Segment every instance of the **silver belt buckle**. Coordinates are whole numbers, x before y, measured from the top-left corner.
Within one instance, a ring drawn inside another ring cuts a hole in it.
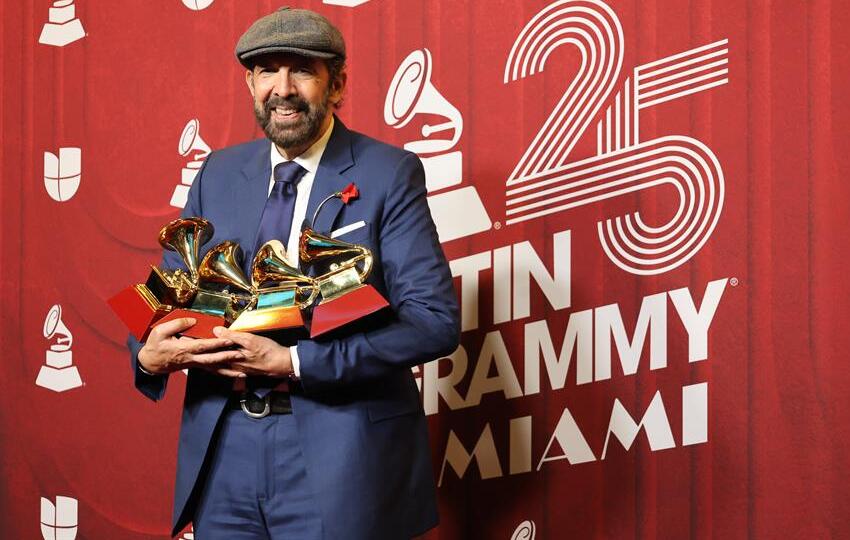
[[[271,410],[270,405],[270,393],[266,394],[263,398],[264,404],[264,409],[260,413],[256,413],[252,412],[248,409],[247,402],[247,397],[248,395],[246,391],[240,399],[241,408],[246,415],[252,418],[256,419],[260,419],[265,417],[269,415]]]

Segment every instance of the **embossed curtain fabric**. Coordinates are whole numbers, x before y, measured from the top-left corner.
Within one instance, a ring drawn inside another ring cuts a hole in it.
[[[463,345],[453,356],[418,369],[440,500],[441,524],[425,538],[836,538],[850,535],[850,386],[846,358],[850,343],[850,284],[846,269],[850,223],[850,129],[848,43],[849,12],[843,2],[550,0],[381,0],[312,2],[288,2],[320,11],[341,28],[349,49],[347,96],[339,117],[349,127],[416,152],[425,164],[431,206],[463,306]],[[261,136],[233,47],[245,27],[280,3],[233,0],[118,2],[36,0],[0,3],[0,226],[0,341],[4,366],[0,373],[0,537],[163,538],[168,532],[184,376],[174,374],[164,401],[155,405],[133,389],[122,326],[104,301],[130,283],[140,282],[159,257],[157,230],[175,216],[208,152]]]

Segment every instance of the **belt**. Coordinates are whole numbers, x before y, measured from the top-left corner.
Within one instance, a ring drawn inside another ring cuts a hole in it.
[[[232,393],[229,402],[229,408],[236,410],[242,410],[248,417],[260,419],[271,414],[292,414],[292,408],[290,396],[290,392],[279,391],[275,390],[268,393],[263,397],[259,397],[252,392],[244,391],[240,393]]]

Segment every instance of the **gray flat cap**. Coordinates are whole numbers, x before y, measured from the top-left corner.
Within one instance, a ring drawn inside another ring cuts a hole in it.
[[[253,67],[252,59],[264,54],[281,52],[321,58],[345,57],[345,44],[341,33],[324,16],[309,10],[284,7],[255,21],[240,38],[236,46],[235,52],[240,63],[249,68]]]

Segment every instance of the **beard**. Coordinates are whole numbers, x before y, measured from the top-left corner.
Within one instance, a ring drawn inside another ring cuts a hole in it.
[[[264,103],[254,103],[254,110],[257,121],[267,137],[278,146],[285,149],[294,148],[299,148],[316,139],[329,110],[328,103],[329,92],[325,92],[325,96],[320,104],[312,104],[299,96],[291,96],[287,97],[273,96]],[[272,111],[277,107],[291,108],[301,114],[301,118],[292,122],[282,123],[275,122],[272,118]]]

